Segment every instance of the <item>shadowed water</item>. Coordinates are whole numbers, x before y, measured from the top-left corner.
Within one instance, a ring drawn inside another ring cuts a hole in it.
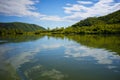
[[[23,35],[16,36],[12,36],[8,35],[10,36],[1,36],[0,39],[0,80],[120,80],[120,37],[116,35],[105,35],[107,36],[99,35],[66,35],[68,36],[62,35],[51,35],[43,36],[45,35],[41,35],[21,36]]]

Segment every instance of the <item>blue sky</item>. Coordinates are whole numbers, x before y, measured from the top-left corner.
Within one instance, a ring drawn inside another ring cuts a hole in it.
[[[0,0],[0,22],[24,22],[28,23],[37,24],[42,26],[46,28],[48,27],[52,28],[59,27],[66,27],[71,25],[79,21],[88,17],[100,16],[108,14],[118,10],[120,10],[120,0]]]

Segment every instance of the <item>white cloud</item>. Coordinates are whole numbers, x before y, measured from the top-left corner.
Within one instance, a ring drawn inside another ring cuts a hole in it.
[[[87,1],[77,1],[78,3],[83,4],[93,4],[93,2]]]
[[[79,11],[88,9],[88,8],[82,5],[76,4],[73,5],[68,7],[63,7],[65,11],[65,13],[72,14],[70,13],[75,13],[72,11]]]
[[[36,7],[34,5],[39,2],[36,0],[35,1],[29,0],[0,0],[0,13],[9,16],[7,15],[12,16],[20,16],[18,17],[27,16],[31,16],[36,17],[45,16],[35,11],[36,9]]]
[[[105,15],[112,12],[116,11],[120,9],[120,3],[115,3],[114,0],[100,0],[96,3],[94,3],[94,5],[87,7],[89,6],[82,5],[85,4],[90,4],[91,3],[92,5],[92,2],[88,2],[84,1],[85,2],[81,1],[77,1],[78,3],[77,4],[73,4],[69,6],[63,7],[64,8],[64,12],[67,14],[69,14],[69,16],[66,16],[65,19],[69,19],[76,20],[78,17],[78,20],[88,18],[86,17],[100,16]]]
[[[57,16],[46,16],[48,15],[45,16],[40,18],[40,20],[44,20],[57,21],[64,21],[61,17]]]
[[[46,21],[44,20],[53,21],[65,21],[69,22],[71,21],[75,22],[88,17],[96,16],[100,16],[105,15],[109,13],[113,12],[120,9],[120,3],[115,3],[114,0],[100,0],[96,3],[94,3],[90,1],[75,1],[77,2],[76,4],[66,3],[66,6],[63,7],[65,14],[67,14],[67,16],[61,17],[58,15],[52,15],[40,14],[42,13],[37,11],[37,7],[34,5],[36,4],[40,1],[38,0],[0,0],[0,14],[8,16],[12,16],[25,17],[25,16],[30,17],[35,17],[39,20],[43,20]],[[86,4],[90,4],[93,5],[89,7],[87,6],[86,5]]]
[[[27,16],[30,17],[35,17],[40,20],[44,20],[57,21],[63,21],[63,19],[58,16],[50,16],[43,14],[42,14],[39,12],[37,12],[37,7],[36,9],[35,4],[39,2],[38,0],[0,0],[0,14],[8,16],[12,16],[23,17]]]

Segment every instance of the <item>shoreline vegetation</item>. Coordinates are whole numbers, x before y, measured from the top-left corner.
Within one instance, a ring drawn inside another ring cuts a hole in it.
[[[16,35],[26,35],[41,34],[120,34],[120,10],[117,11],[112,13],[104,16],[98,17],[90,17],[86,19],[80,21],[72,25],[67,27],[68,28],[60,27],[62,28],[48,29],[50,28],[46,29],[43,27],[33,24],[24,23],[20,22],[2,23],[0,23],[0,35],[5,35],[9,34]]]
[[[66,39],[72,41],[74,41],[82,45],[83,45],[93,48],[99,48],[106,49],[112,52],[118,52],[116,53],[120,55],[120,48],[119,50],[120,46],[119,48],[120,40],[119,42],[120,38],[119,35],[108,35],[110,34],[102,35],[93,34],[91,35],[92,34],[83,35],[75,34],[77,35],[71,34],[67,35],[69,34],[40,34],[38,35],[6,35],[0,36],[0,40],[1,40],[0,44],[11,43],[19,43],[24,42],[35,41],[39,39],[41,39],[45,37],[47,37],[49,39],[53,38],[58,39],[64,39],[62,40]]]

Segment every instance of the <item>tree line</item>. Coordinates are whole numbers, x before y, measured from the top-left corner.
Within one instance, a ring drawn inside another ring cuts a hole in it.
[[[67,27],[67,28],[62,27],[60,28],[55,28],[51,30],[49,29],[50,28],[46,29],[40,26],[34,24],[22,23],[18,22],[8,23],[0,23],[0,34],[38,34],[45,33],[49,34],[47,33],[54,34],[120,34],[120,10],[117,11],[112,13],[104,16],[98,17],[90,17],[86,19],[80,21],[72,25]]]

